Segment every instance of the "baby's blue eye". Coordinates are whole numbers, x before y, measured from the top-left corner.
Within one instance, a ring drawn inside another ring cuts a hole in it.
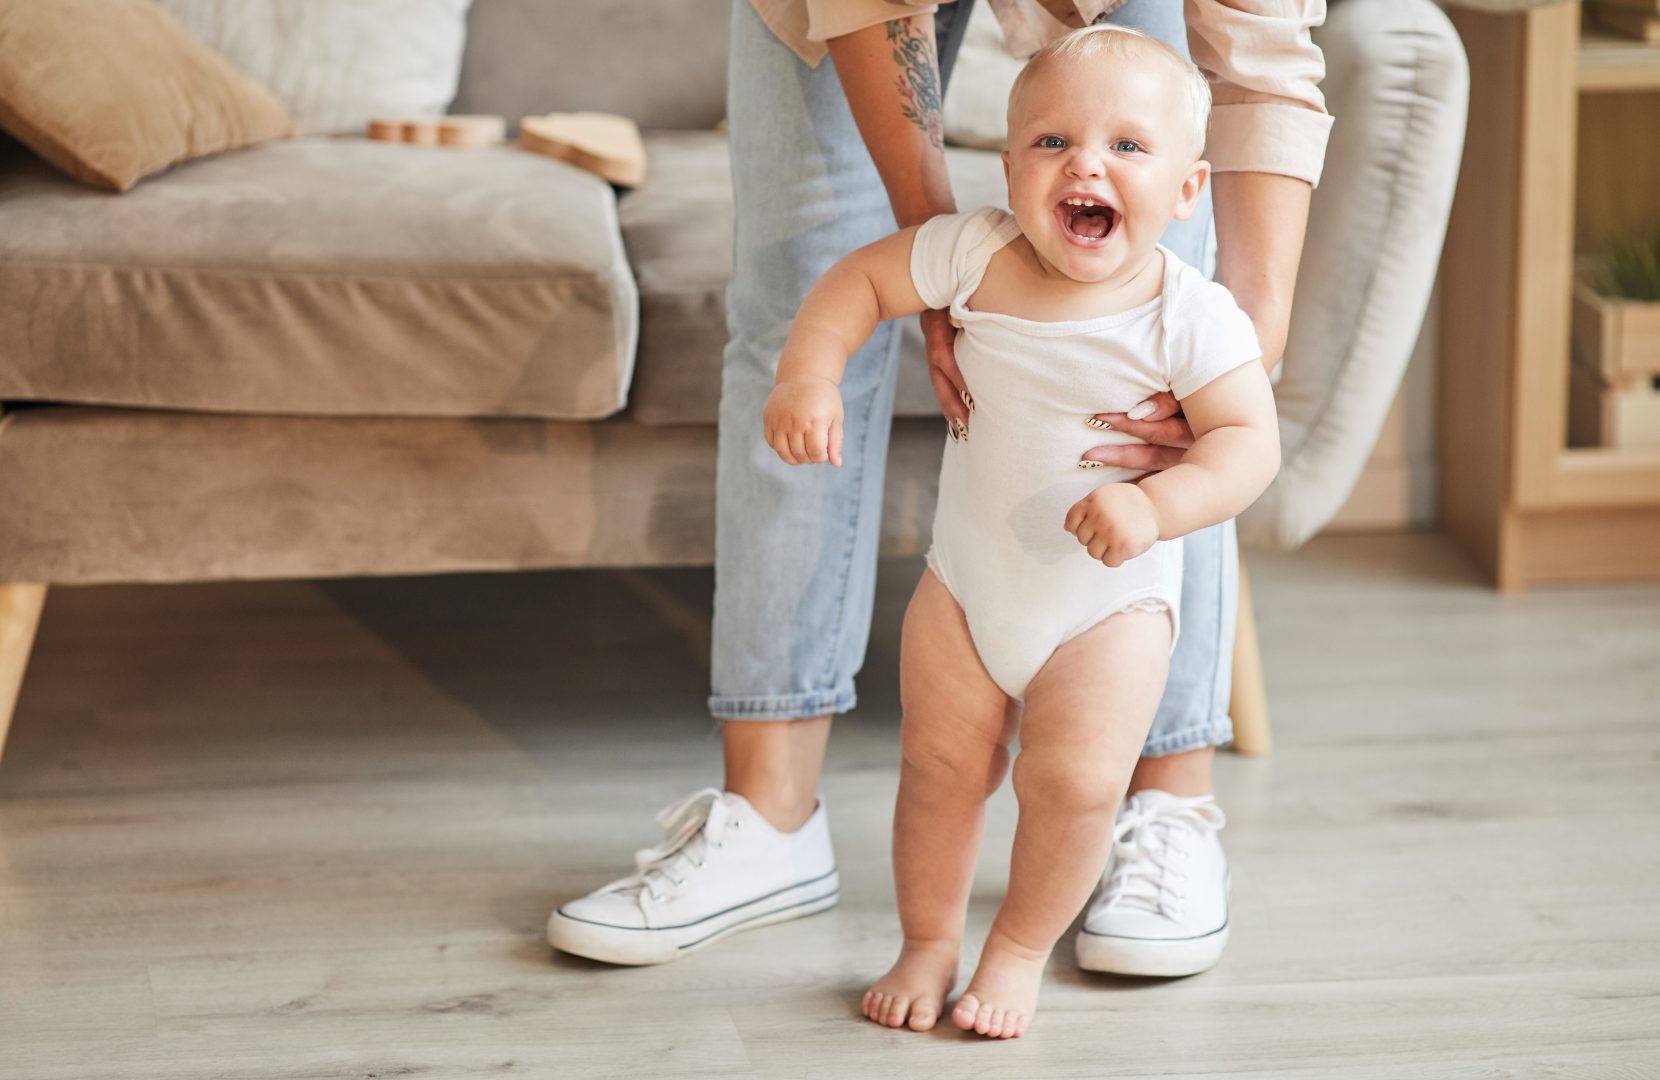
[[[1132,153],[1140,150],[1139,145],[1130,140],[1121,140],[1114,144],[1115,151],[1125,153]]]
[[[1066,144],[1064,139],[1058,136],[1050,135],[1039,138],[1039,147],[1054,149],[1064,148]]]

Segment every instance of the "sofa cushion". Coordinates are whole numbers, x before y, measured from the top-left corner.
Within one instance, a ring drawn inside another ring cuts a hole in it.
[[[0,167],[0,398],[264,413],[598,418],[620,409],[630,382],[636,324],[636,294],[617,230],[614,193],[602,180],[565,164],[507,148],[451,150],[343,139],[300,139],[195,162],[116,199],[88,191],[27,160]]]
[[[618,205],[624,238],[639,287],[641,316],[639,357],[630,399],[634,419],[649,424],[713,424],[717,420],[722,352],[727,341],[725,292],[733,261],[733,209],[727,141],[723,132],[664,132],[647,136],[648,173],[644,184],[623,196]],[[948,147],[947,160],[960,207],[1003,205],[1007,196],[999,154]],[[928,380],[918,320],[905,320],[895,415],[934,416],[939,412]]]
[[[722,353],[728,338],[724,295],[733,264],[733,207],[727,140],[722,132],[664,133],[646,136],[647,174],[644,184],[621,196],[618,209],[625,245],[640,293],[640,343],[631,398],[631,414],[640,422],[656,424],[714,423],[717,417]]]
[[[294,133],[293,122],[277,99],[193,38],[179,23],[147,0],[0,0],[0,124],[46,159],[85,184],[123,192],[141,178],[185,160]]]
[[[302,134],[361,133],[371,117],[441,116],[455,96],[462,56],[468,0],[158,0],[199,39],[276,94],[293,114]]]
[[[472,1],[459,89],[453,112],[499,114],[515,125],[522,116],[559,112],[596,111],[629,116],[645,129],[710,129],[724,116],[727,42],[732,0],[476,0]]]

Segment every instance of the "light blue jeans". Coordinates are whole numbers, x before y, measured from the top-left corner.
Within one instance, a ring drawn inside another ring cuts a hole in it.
[[[735,265],[727,296],[730,339],[724,355],[717,485],[716,581],[710,710],[719,719],[789,720],[848,711],[856,704],[854,677],[863,664],[872,613],[883,484],[899,350],[898,327],[885,322],[849,363],[842,384],[845,417],[842,466],[786,466],[762,440],[762,413],[792,319],[811,285],[840,257],[896,229],[884,188],[852,119],[831,61],[810,69],[765,27],[748,0],[733,0],[728,85],[728,115],[736,212]],[[1155,756],[1220,744],[1233,734],[1227,714],[1237,594],[1237,541],[1231,522],[1188,536],[1185,545],[1182,627],[1163,701],[1143,752]],[[1187,54],[1180,0],[1132,0],[1109,17],[1168,40]],[[1209,194],[1192,221],[1172,224],[1163,241],[1183,259],[1208,270],[1215,265]]]

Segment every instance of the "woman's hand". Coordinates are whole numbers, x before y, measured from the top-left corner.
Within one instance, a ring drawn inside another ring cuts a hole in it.
[[[1174,395],[1168,392],[1160,392],[1125,413],[1102,413],[1095,416],[1091,425],[1120,432],[1142,440],[1143,444],[1102,445],[1084,453],[1082,460],[1098,462],[1106,466],[1148,472],[1162,471],[1180,463],[1185,452],[1194,442],[1192,431]]]
[[[1266,370],[1273,371],[1284,351],[1312,189],[1307,181],[1271,173],[1229,172],[1216,174],[1212,182],[1219,252],[1217,280],[1227,287],[1254,325]],[[1191,430],[1172,394],[1160,393],[1127,414],[1098,414],[1095,420],[1151,445],[1099,446],[1083,454],[1083,459],[1115,467],[1156,472],[1175,466],[1194,442]],[[1154,407],[1142,414],[1149,402]]]
[[[948,309],[935,309],[922,312],[920,316],[930,379],[938,403],[954,438],[967,438],[968,422],[973,409],[973,400],[954,357],[954,346],[957,330],[951,323]]]

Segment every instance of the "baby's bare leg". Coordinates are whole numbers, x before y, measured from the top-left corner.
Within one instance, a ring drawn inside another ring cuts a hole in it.
[[[906,613],[901,656],[901,687],[903,710],[901,783],[895,814],[893,861],[904,940],[897,964],[864,996],[863,1014],[879,1023],[921,1031],[933,1027],[955,982],[968,900],[984,824],[984,802],[1005,776],[1018,715],[982,666],[959,605],[932,572],[925,572]]]
[[[1014,784],[1020,809],[1007,894],[983,949],[980,964],[951,1017],[958,1026],[997,1038],[1022,1035],[1034,1012],[1043,969],[1055,943],[1084,904],[1109,858],[1114,818],[1163,692],[1170,646],[1170,624],[1166,613],[1133,612],[1114,616],[1058,649],[1028,687],[1021,731],[1021,751],[1014,764]]]

